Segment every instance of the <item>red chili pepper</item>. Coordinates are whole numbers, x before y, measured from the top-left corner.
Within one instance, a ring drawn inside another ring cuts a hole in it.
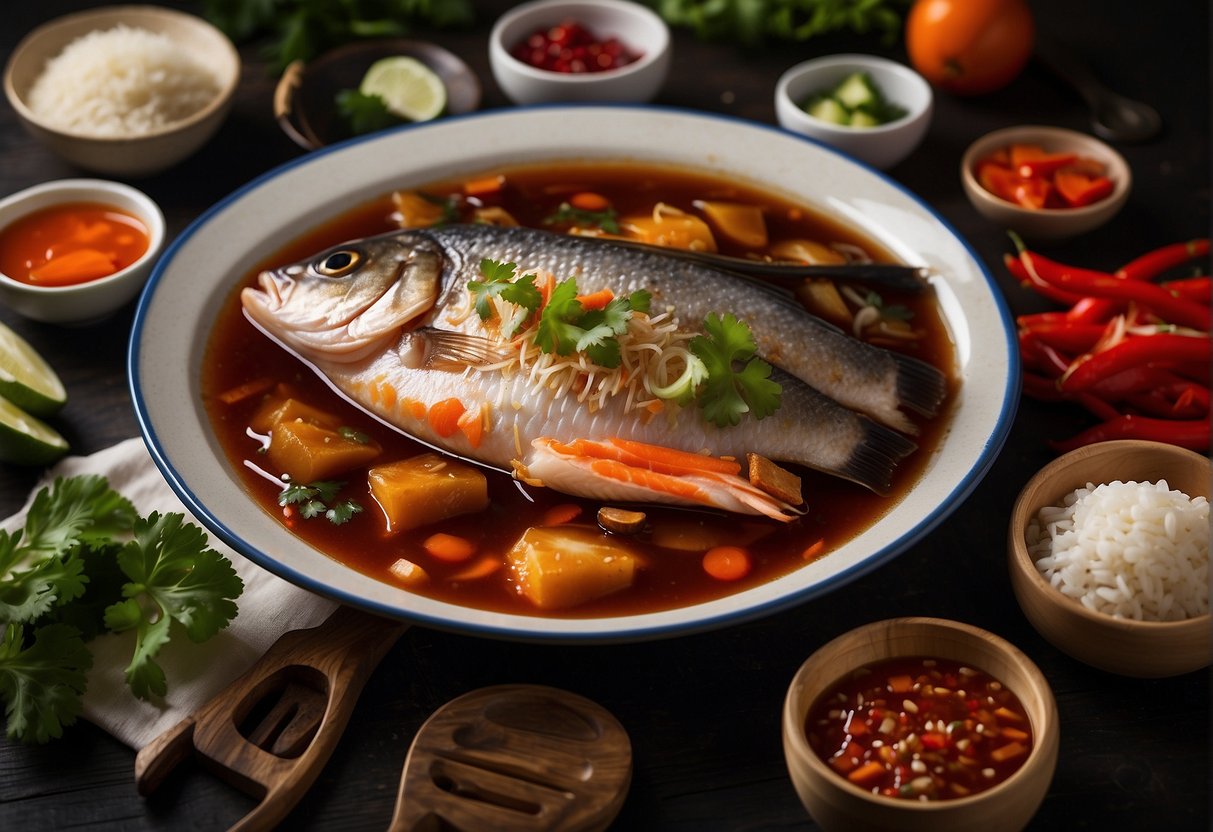
[[[1199,276],[1190,278],[1168,281],[1160,284],[1163,288],[1175,295],[1190,301],[1209,305],[1213,300],[1213,280],[1208,276]]]
[[[1109,400],[1119,400],[1130,395],[1182,381],[1177,375],[1160,367],[1141,365],[1131,367],[1103,378],[1091,385],[1087,390],[1091,393]]]
[[[1004,263],[1010,272],[1022,285],[1033,289],[1039,294],[1056,302],[1070,306],[1082,299],[1081,295],[1072,292],[1059,289],[1035,275],[1027,266],[1022,258],[1017,258],[1007,253],[1004,257]]]
[[[1135,366],[1150,364],[1165,366],[1189,362],[1209,362],[1213,357],[1209,336],[1193,336],[1162,333],[1148,336],[1131,336],[1111,348],[1078,360],[1061,380],[1061,388],[1065,391],[1078,391],[1087,389],[1096,382]]]
[[[1022,377],[1022,393],[1032,398],[1043,401],[1064,401],[1068,399],[1058,387],[1055,378],[1050,378],[1031,372],[1023,372]]]
[[[1124,303],[1105,298],[1083,297],[1072,306],[1065,314],[1067,319],[1075,323],[1105,323],[1124,308]]]
[[[1068,319],[1066,312],[1050,311],[1052,312],[1046,312],[1020,315],[1015,319],[1019,327],[1030,328],[1040,324],[1051,323],[1065,323]]]
[[[1194,259],[1208,255],[1210,248],[1210,239],[1200,238],[1189,241],[1167,245],[1142,255],[1126,264],[1115,273],[1116,277],[1136,281],[1153,279],[1169,269]]]
[[[1030,259],[1029,273],[1034,272],[1043,281],[1059,291],[1081,297],[1086,295],[1117,300],[1134,301],[1148,307],[1165,320],[1173,323],[1206,331],[1210,329],[1210,312],[1209,308],[1175,296],[1159,285],[1137,280],[1117,278],[1104,273],[1067,266],[1025,250],[1021,256]]]
[[[1044,344],[1059,350],[1073,354],[1083,353],[1094,347],[1103,335],[1106,328],[1104,324],[1088,324],[1043,322],[1030,327],[1029,331]]]
[[[1121,415],[1114,405],[1096,395],[1084,392],[1071,394],[1075,400],[1099,420],[1107,420],[1116,418]]]
[[[1021,331],[1018,336],[1021,358],[1027,367],[1044,373],[1053,378],[1058,378],[1068,371],[1072,362],[1058,354],[1057,351],[1045,344],[1030,331]]]
[[[1068,439],[1048,443],[1056,452],[1063,453],[1098,442],[1116,439],[1144,439],[1163,442],[1198,451],[1208,451],[1210,444],[1210,423],[1208,419],[1185,420],[1160,419],[1126,414],[1103,422]]]

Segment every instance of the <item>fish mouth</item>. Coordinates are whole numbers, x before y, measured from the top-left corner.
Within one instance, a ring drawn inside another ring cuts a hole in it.
[[[288,277],[268,270],[260,273],[257,279],[261,288],[246,287],[241,292],[241,302],[244,309],[262,325],[266,325],[277,310],[281,309],[295,282]]]

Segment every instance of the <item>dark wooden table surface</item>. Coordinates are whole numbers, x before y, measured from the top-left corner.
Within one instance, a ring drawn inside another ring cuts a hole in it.
[[[1053,686],[1062,718],[1061,754],[1053,784],[1032,829],[1165,829],[1169,831],[1209,829],[1209,675],[1204,671],[1166,680],[1133,680],[1096,671],[1060,653],[1032,630],[1012,597],[1005,566],[1005,526],[1017,489],[1052,456],[1043,440],[1070,433],[1087,421],[1081,413],[1024,402],[997,463],[972,496],[938,530],[890,564],[820,599],[760,621],[706,634],[642,644],[575,648],[504,643],[418,628],[409,630],[375,673],[331,762],[287,822],[289,828],[378,829],[388,824],[403,760],[413,734],[432,711],[458,694],[491,684],[526,681],[566,688],[601,702],[621,720],[633,740],[636,773],[616,829],[740,830],[813,828],[786,775],[780,739],[780,709],[788,680],[810,652],[844,631],[888,616],[922,614],[953,618],[989,629],[1015,643],[1041,667]],[[1149,248],[1209,233],[1209,8],[1205,3],[1164,0],[1145,6],[1129,0],[1032,1],[1040,29],[1061,40],[1115,89],[1155,104],[1165,120],[1165,134],[1149,144],[1121,147],[1136,177],[1130,202],[1109,225],[1080,239],[1043,249],[1062,260],[1111,269]],[[150,801],[138,798],[132,781],[133,752],[90,724],[79,723],[49,747],[25,747],[0,739],[0,829],[129,828],[224,828],[250,808],[248,800],[198,770],[175,779]],[[978,99],[938,96],[935,119],[921,148],[889,174],[928,202],[964,236],[997,277],[1015,313],[1043,308],[1009,279],[1000,266],[1009,238],[974,212],[962,192],[956,168],[965,146],[990,129],[1036,122],[1088,130],[1086,110],[1074,93],[1034,63],[1010,88]],[[272,79],[250,45],[234,109],[222,130],[200,153],[167,173],[135,183],[162,204],[174,235],[209,206],[260,173],[301,154],[276,127],[271,114]],[[75,330],[31,323],[2,308],[0,316],[42,351],[67,384],[70,402],[56,422],[78,453],[95,451],[137,433],[123,368],[134,304],[104,324]],[[657,102],[774,124],[773,87],[781,71],[804,58],[844,51],[880,52],[905,61],[904,48],[849,34],[750,50],[701,42],[678,30],[673,73]],[[81,175],[22,132],[11,109],[0,104],[0,197],[49,179]],[[485,38],[492,21],[508,4],[483,2],[474,30],[421,33],[461,54],[481,77],[485,108],[507,106],[488,69]],[[0,56],[38,23],[94,3],[65,0],[4,0],[0,16]],[[21,505],[39,472],[0,466],[0,512],[10,513]]]

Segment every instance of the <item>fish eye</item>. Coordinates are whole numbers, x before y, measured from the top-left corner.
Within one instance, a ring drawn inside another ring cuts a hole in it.
[[[316,270],[321,274],[327,276],[341,276],[353,270],[361,263],[362,257],[358,250],[344,249],[329,254],[316,265]]]

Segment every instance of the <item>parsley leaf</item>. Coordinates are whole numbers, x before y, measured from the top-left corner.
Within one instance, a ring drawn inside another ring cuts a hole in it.
[[[577,297],[577,288],[575,279],[570,278],[559,283],[553,290],[541,315],[535,338],[536,343],[544,353],[555,353],[559,355],[568,355],[576,351],[577,344],[583,333],[581,328],[571,322],[582,315],[584,311]]]
[[[168,639],[172,621],[180,623],[194,642],[210,637],[236,614],[234,601],[244,587],[228,560],[205,546],[206,535],[180,514],[140,518],[131,502],[112,489],[103,476],[87,475],[58,480],[35,495],[22,530],[10,534],[0,530],[0,698],[5,702],[8,735],[15,739],[42,742],[60,735],[81,711],[80,699],[93,658],[85,642],[104,629],[138,629],[137,648],[126,675],[135,695],[163,694],[167,684],[163,673],[152,658]]]
[[[719,427],[737,425],[745,413],[752,413],[757,420],[770,415],[780,406],[781,386],[770,380],[771,366],[755,356],[756,348],[749,326],[729,313],[722,318],[711,312],[705,319],[704,326],[707,336],[697,336],[691,341],[690,349],[705,365],[708,376],[701,389],[698,400],[705,419]],[[740,370],[735,369],[735,363],[745,362]]]
[[[164,672],[153,660],[159,649],[170,640],[170,624],[174,621],[183,626],[190,640],[197,643],[206,640],[228,625],[236,613],[235,600],[243,590],[243,583],[228,560],[206,545],[206,535],[197,527],[184,522],[184,516],[178,513],[152,514],[135,522],[133,537],[117,554],[118,565],[130,580],[122,589],[126,600],[111,606],[105,610],[106,625],[117,632],[135,628],[137,635],[135,654],[126,671],[126,679],[137,697],[163,696],[166,689]]]
[[[345,524],[355,514],[362,511],[362,506],[353,500],[348,500],[332,505],[344,483],[337,481],[317,481],[306,485],[292,484],[283,489],[278,498],[279,506],[297,505],[302,516],[306,519],[324,516],[335,525]]]
[[[569,278],[556,286],[543,310],[535,336],[535,342],[543,352],[563,355],[584,352],[591,361],[605,368],[616,368],[621,360],[618,336],[626,332],[632,312],[648,312],[651,294],[641,289],[624,298],[614,298],[601,309],[586,311],[578,298],[578,291],[575,279]]]
[[[493,308],[490,301],[495,296],[533,312],[538,308],[542,302],[542,294],[535,285],[535,275],[529,274],[516,278],[516,265],[512,263],[501,263],[488,259],[482,259],[480,266],[480,273],[485,279],[481,281],[469,281],[468,289],[476,297],[475,308],[481,320],[487,320],[493,316]]]
[[[614,208],[608,208],[602,211],[593,211],[577,208],[566,202],[562,202],[556,211],[543,220],[544,225],[590,225],[595,226],[608,233],[615,234],[621,233],[617,218],[617,214]]]
[[[34,630],[31,644],[26,645],[23,626],[9,623],[0,635],[0,697],[6,701],[7,734],[10,739],[25,740],[41,743],[62,736],[62,728],[73,723],[82,710],[81,698],[87,683],[85,672],[92,666],[92,657],[76,629],[64,624],[51,624]]]

